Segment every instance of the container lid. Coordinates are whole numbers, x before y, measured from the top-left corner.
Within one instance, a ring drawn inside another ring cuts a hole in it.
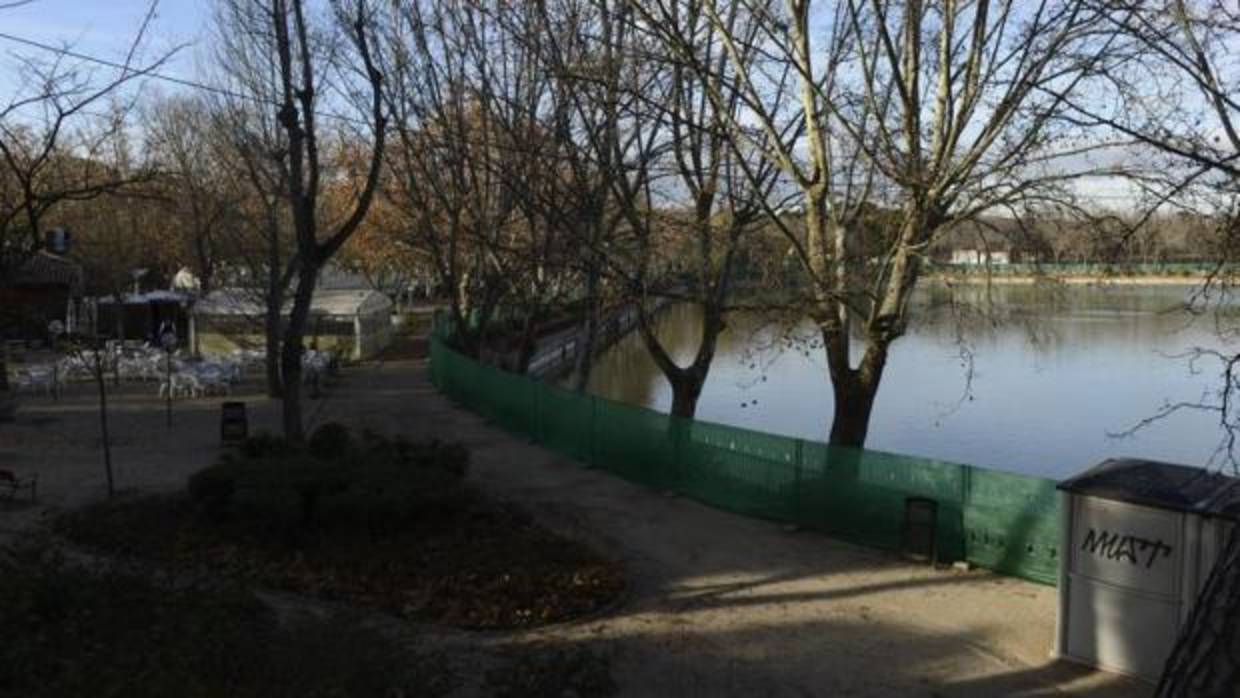
[[[1059,483],[1058,489],[1073,493],[1175,511],[1217,516],[1240,520],[1240,480],[1199,467],[1135,459],[1109,459],[1087,471]]]

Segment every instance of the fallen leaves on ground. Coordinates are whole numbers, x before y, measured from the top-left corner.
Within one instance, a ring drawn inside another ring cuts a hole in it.
[[[59,527],[73,541],[114,553],[157,561],[182,572],[221,576],[258,586],[384,609],[419,621],[480,629],[525,628],[572,619],[598,611],[618,597],[624,586],[621,567],[585,545],[552,533],[518,510],[473,494],[455,512],[437,512],[432,521],[412,520],[402,527],[385,526],[381,536],[361,525],[335,525],[329,520],[309,529],[291,520],[251,520],[242,515],[218,522],[201,516],[184,496],[153,497],[99,505],[65,516]]]

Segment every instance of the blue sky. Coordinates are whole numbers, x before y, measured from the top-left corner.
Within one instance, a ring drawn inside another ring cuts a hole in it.
[[[0,33],[58,46],[69,43],[75,51],[113,61],[123,60],[148,8],[149,0],[34,0],[26,4],[0,10]],[[211,0],[160,0],[155,21],[149,30],[144,53],[150,59],[178,46],[184,47],[158,72],[171,77],[194,79],[196,55],[200,55],[209,28],[212,4]],[[0,38],[0,105],[8,103],[18,90],[13,68],[19,55],[49,58],[50,54]],[[1103,203],[1127,192],[1127,187],[1118,181],[1094,179],[1080,184],[1081,189],[1102,198]],[[149,86],[161,92],[177,91],[181,87],[158,81]],[[13,0],[0,0],[1,6]],[[825,11],[827,3],[818,6]]]
[[[146,0],[34,0],[26,5],[0,10],[0,32],[52,45],[71,44],[76,51],[111,60],[123,60],[148,8]],[[176,77],[192,77],[195,43],[201,39],[208,23],[211,5],[208,0],[161,0],[146,43],[146,55],[153,57],[179,44],[188,44],[162,72]],[[39,55],[40,51],[0,38],[0,100],[7,101],[15,87],[12,74],[15,53],[23,55]]]

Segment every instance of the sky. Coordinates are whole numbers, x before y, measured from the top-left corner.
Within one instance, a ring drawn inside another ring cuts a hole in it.
[[[150,0],[32,0],[12,6],[15,0],[0,0],[0,105],[7,104],[22,91],[14,69],[20,56],[53,57],[52,53],[15,42],[12,37],[58,46],[69,45],[74,51],[110,61],[123,61],[148,9]],[[196,56],[206,47],[212,4],[209,0],[159,0],[154,21],[148,31],[143,54],[148,60],[176,49],[176,53],[158,73],[174,78],[193,79]],[[1081,183],[1080,188],[1104,202],[1125,198],[1129,191],[1123,183],[1108,179],[1094,179]],[[149,86],[165,93],[184,89],[172,83],[157,81]],[[113,73],[106,70],[100,77]]]
[[[36,0],[14,7],[4,7],[15,0],[0,0],[0,33],[57,46],[68,44],[76,51],[112,61],[123,61],[149,7],[149,0]],[[206,0],[160,0],[145,46],[145,56],[152,58],[179,46],[185,45],[160,72],[173,77],[192,78],[195,47],[203,38],[208,21],[211,3]],[[0,38],[0,101],[8,102],[16,88],[13,66],[17,55],[49,57],[50,53],[19,44],[8,38]]]

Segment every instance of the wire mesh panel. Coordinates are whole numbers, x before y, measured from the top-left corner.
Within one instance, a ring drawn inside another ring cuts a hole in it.
[[[802,525],[831,533],[847,539],[883,548],[898,549],[903,541],[905,502],[910,497],[932,498],[938,505],[936,536],[937,548],[942,559],[959,559],[964,555],[961,533],[962,503],[964,492],[964,466],[882,452],[829,446],[814,441],[803,444],[803,493],[800,508]]]
[[[1058,578],[1060,531],[1060,501],[1054,481],[969,467],[968,498],[964,512],[967,559],[978,566],[1050,584],[1056,583]]]
[[[477,388],[485,397],[485,415],[504,429],[534,436],[538,429],[536,392],[541,388],[538,384],[519,375],[506,372],[493,367],[483,366],[480,372]]]
[[[682,460],[680,464],[683,490],[691,496],[731,510],[783,521],[795,521],[797,504],[797,439],[693,420],[679,420],[683,434]]]
[[[543,444],[552,449],[584,462],[592,462],[592,428],[595,398],[578,393],[538,383],[538,415],[539,429],[536,435]]]
[[[601,399],[595,398],[596,416],[594,423],[594,454],[597,464],[631,481],[661,489],[669,489],[677,486],[675,449],[670,417],[654,411]]]

